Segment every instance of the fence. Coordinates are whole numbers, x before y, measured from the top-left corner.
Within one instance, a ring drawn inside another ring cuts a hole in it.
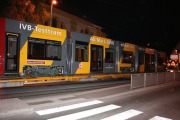
[[[135,74],[131,74],[131,89],[133,89],[137,88],[150,86],[160,84],[167,83],[171,82],[180,81],[180,72],[160,72],[158,73],[143,73]]]

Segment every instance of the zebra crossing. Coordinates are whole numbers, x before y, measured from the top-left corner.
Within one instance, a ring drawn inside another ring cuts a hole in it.
[[[41,116],[45,116],[48,117],[49,114],[51,116],[56,113],[56,116],[51,118],[47,118],[47,120],[77,120],[82,119],[89,118],[88,120],[90,120],[90,118],[88,117],[93,117],[94,119],[94,116],[108,112],[115,110],[121,109],[122,106],[115,105],[113,104],[106,105],[102,104],[105,102],[98,100],[90,100],[92,101],[83,102],[75,104],[63,106],[46,109],[34,111],[39,115]],[[138,110],[131,109],[112,115],[111,115],[107,117],[102,118],[99,120],[126,120],[142,114],[143,114],[143,112]],[[91,108],[86,110],[73,113],[67,114],[61,116],[57,116],[57,113],[62,113],[67,111],[74,110],[81,108],[85,108],[93,105],[97,107],[93,108]],[[159,116],[155,116],[151,118],[148,119],[151,120],[172,120],[172,119]],[[96,106],[99,105],[100,105],[100,107]],[[93,118],[92,120],[94,120]]]

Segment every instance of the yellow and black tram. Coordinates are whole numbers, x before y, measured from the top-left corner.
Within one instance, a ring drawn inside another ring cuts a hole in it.
[[[0,27],[1,25],[0,34],[0,76],[13,75],[27,76],[31,77],[54,76],[63,76],[84,74],[89,75],[94,74],[98,75],[107,74],[124,74],[122,73],[128,74],[142,72],[158,72],[161,66],[161,62],[164,62],[166,55],[164,52],[159,52],[154,49],[138,46],[134,44],[129,43],[102,37],[73,32],[67,34],[67,30],[52,27],[8,19],[4,18],[0,18]]]

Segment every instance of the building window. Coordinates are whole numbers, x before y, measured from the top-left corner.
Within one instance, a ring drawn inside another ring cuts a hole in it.
[[[60,27],[62,29],[66,29],[66,27],[64,23],[65,22],[61,22]]]
[[[85,33],[83,28],[82,30],[81,28],[80,33]]]
[[[44,24],[44,25],[48,26],[49,24],[47,20],[46,20]]]
[[[88,44],[89,43],[85,42],[76,41],[75,48],[75,61],[84,62],[88,62]]]
[[[89,34],[90,33],[89,29],[86,28],[85,30],[85,34]]]
[[[28,59],[41,59],[45,60],[43,59],[50,60],[61,60],[61,42],[57,41],[44,40],[35,38],[29,38],[28,43]]]
[[[52,23],[52,27],[57,27],[57,20],[54,18],[53,17]]]
[[[105,54],[106,55],[105,58],[105,62],[108,63],[114,63],[114,50],[115,49],[107,48],[104,50],[106,51]]]

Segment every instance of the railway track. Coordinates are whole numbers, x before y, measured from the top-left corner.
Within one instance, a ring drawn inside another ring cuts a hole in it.
[[[8,88],[2,89],[2,92],[0,94],[0,99],[18,98],[21,97],[35,96],[39,95],[54,94],[61,93],[73,92],[89,90],[99,89],[104,88],[116,86],[125,84],[129,84],[130,82],[130,80],[116,80],[110,81],[106,80],[106,81],[95,82],[77,83],[70,83],[58,85],[39,86],[33,86],[35,87],[30,86],[24,87]]]

